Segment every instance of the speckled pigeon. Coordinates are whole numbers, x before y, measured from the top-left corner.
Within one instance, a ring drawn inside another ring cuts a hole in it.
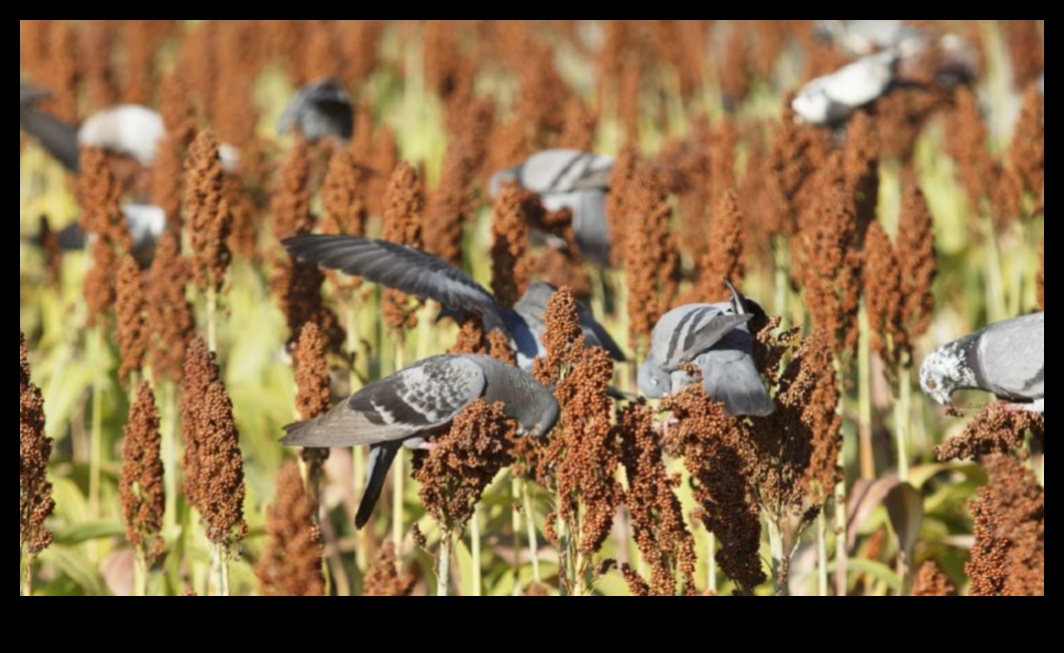
[[[547,210],[556,211],[566,208],[572,210],[572,224],[577,244],[584,259],[604,267],[609,265],[610,235],[605,210],[605,200],[614,163],[610,157],[570,150],[559,149],[540,152],[532,156],[519,166],[495,172],[489,184],[489,191],[493,197],[497,195],[503,182],[510,180],[516,181],[521,187],[536,193]]]
[[[521,368],[529,370],[535,357],[544,353],[540,337],[545,329],[544,316],[547,304],[556,289],[545,283],[532,283],[513,309],[502,309],[489,292],[463,271],[426,252],[385,241],[361,237],[327,236],[299,236],[282,241],[289,252],[300,259],[363,278],[413,296],[435,300],[451,313],[480,315],[486,330],[501,330],[512,338]],[[625,360],[623,352],[586,308],[578,305],[578,316],[588,347],[602,347],[617,361]]]
[[[332,79],[325,79],[310,83],[298,90],[283,112],[278,125],[278,133],[283,134],[296,130],[312,143],[331,137],[346,141],[351,139],[354,127],[354,113],[350,96],[341,83]]]
[[[920,374],[921,386],[927,396],[942,405],[950,405],[954,392],[962,390],[983,390],[1009,402],[1012,409],[1044,414],[1044,312],[992,325],[936,350],[923,363]]]
[[[367,483],[356,518],[356,525],[360,530],[367,523],[380,496],[388,471],[400,448],[428,448],[426,438],[444,431],[466,406],[481,398],[490,403],[503,402],[507,416],[517,422],[522,435],[543,436],[551,431],[559,419],[560,409],[552,393],[526,372],[482,355],[443,355],[427,359],[366,387],[319,418],[287,426],[282,444],[306,448],[326,448],[367,446],[371,448]]]
[[[792,103],[792,108],[803,121],[816,125],[837,125],[843,123],[858,109],[873,102],[888,92],[894,80],[899,57],[896,52],[890,51],[864,57],[830,74],[814,79],[803,87]]]
[[[688,365],[696,365],[701,371],[703,385],[707,396],[724,405],[726,413],[732,416],[768,416],[775,411],[774,403],[763,383],[753,358],[753,339],[747,324],[754,316],[747,313],[742,298],[733,290],[733,301],[714,304],[695,304],[682,306],[661,317],[653,332],[650,355],[639,371],[638,379],[640,391],[649,398],[657,399],[697,382],[697,378],[682,369]]]

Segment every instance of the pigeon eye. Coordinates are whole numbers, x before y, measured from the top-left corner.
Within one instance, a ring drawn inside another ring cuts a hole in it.
[[[938,382],[932,379],[927,382],[927,385],[929,389],[933,391],[938,389],[940,387],[939,386]]]

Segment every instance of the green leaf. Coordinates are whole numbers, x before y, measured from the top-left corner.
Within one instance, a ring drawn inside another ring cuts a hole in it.
[[[857,558],[848,559],[847,568],[849,576],[867,574],[876,580],[887,584],[892,591],[896,592],[900,592],[902,588],[901,580],[894,571],[887,566],[880,562]],[[829,566],[829,571],[834,572],[836,563],[832,562]]]
[[[906,554],[906,560],[911,560],[911,554],[919,535],[924,516],[924,512],[921,494],[917,490],[907,483],[902,483],[893,489],[887,496],[884,502],[893,527],[899,541],[899,549]]]
[[[60,571],[68,576],[80,588],[84,595],[91,596],[106,596],[110,595],[102,576],[93,564],[84,556],[69,549],[61,547],[51,547],[41,554],[40,560],[45,563],[54,564]]]
[[[84,522],[62,527],[56,528],[54,532],[54,543],[61,546],[76,546],[89,541],[122,537],[126,533],[122,521],[117,520],[99,520]]]

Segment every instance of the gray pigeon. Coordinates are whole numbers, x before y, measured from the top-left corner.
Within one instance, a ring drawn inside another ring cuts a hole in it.
[[[534,358],[545,353],[541,340],[545,327],[544,317],[548,301],[557,289],[546,283],[532,283],[513,309],[502,309],[489,292],[463,271],[426,252],[381,240],[359,237],[309,235],[286,239],[282,243],[292,255],[302,260],[357,276],[416,297],[431,299],[439,303],[450,313],[480,315],[487,331],[500,330],[511,337],[521,369],[530,370]],[[578,316],[588,347],[603,347],[616,361],[625,361],[624,353],[586,308],[578,305]]]
[[[354,113],[350,96],[341,83],[331,78],[310,83],[298,90],[283,112],[278,125],[278,132],[283,135],[295,130],[312,143],[331,137],[346,141],[351,139],[354,127]]]
[[[844,122],[856,111],[885,95],[890,89],[895,77],[899,56],[896,52],[890,51],[864,57],[830,74],[815,79],[806,84],[792,102],[792,107],[800,119],[810,124],[835,126]]]
[[[39,111],[36,107],[37,103],[51,96],[50,92],[20,80],[20,128],[39,143],[47,152],[69,171],[76,173],[78,169],[79,157],[79,147],[77,141],[77,129],[47,113]]]
[[[497,196],[503,182],[511,180],[538,195],[544,207],[551,212],[567,208],[573,212],[572,223],[577,245],[585,259],[603,267],[609,266],[610,236],[605,210],[605,200],[614,163],[610,157],[571,150],[557,149],[537,153],[518,166],[496,172],[489,183],[489,191],[493,197]]]
[[[142,268],[147,268],[151,264],[157,242],[167,228],[167,219],[164,211],[160,207],[146,204],[131,204],[120,207],[131,237],[133,255]],[[85,248],[87,241],[87,234],[78,222],[74,222],[58,232],[57,237],[58,246],[61,251],[77,251]]]
[[[682,306],[664,315],[655,327],[652,336],[650,355],[639,371],[638,380],[640,391],[649,398],[657,399],[697,382],[697,378],[683,370],[684,366],[694,364],[702,371],[702,382],[708,397],[724,404],[727,415],[764,417],[774,413],[775,405],[764,385],[753,358],[753,339],[747,324],[754,316],[747,313],[741,298],[733,288],[733,301],[709,305],[697,304]]]
[[[1044,414],[1044,312],[995,324],[940,348],[931,354],[923,363],[920,374],[921,386],[927,396],[942,405],[950,405],[955,392],[961,390],[983,390],[1011,403],[1012,409]]]
[[[428,448],[426,438],[444,431],[465,407],[481,398],[490,403],[503,402],[506,416],[518,422],[520,435],[546,436],[559,420],[560,408],[551,392],[525,372],[482,355],[443,355],[424,360],[387,378],[367,386],[323,416],[285,427],[286,436],[281,442],[286,445],[307,448],[335,448],[367,445],[371,448],[367,483],[356,518],[356,525],[360,530],[367,523],[380,496],[388,471],[400,448]]]

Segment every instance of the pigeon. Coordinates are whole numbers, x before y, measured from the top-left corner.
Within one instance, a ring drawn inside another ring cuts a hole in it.
[[[69,125],[49,114],[38,110],[35,105],[40,101],[48,98],[51,94],[47,90],[36,87],[20,80],[20,128],[33,138],[54,158],[69,171],[76,173],[78,169],[79,153],[76,128]]]
[[[899,57],[897,52],[890,51],[867,56],[828,75],[817,78],[806,84],[792,102],[792,107],[800,119],[810,124],[834,126],[843,123],[856,111],[880,98],[889,91],[894,80]]]
[[[490,293],[465,272],[424,251],[380,240],[362,237],[306,235],[287,239],[282,243],[292,255],[304,261],[316,263],[327,269],[340,270],[416,297],[431,299],[439,303],[451,314],[476,314],[481,316],[486,331],[498,330],[510,336],[521,368],[529,371],[535,358],[546,353],[540,338],[545,330],[545,314],[547,303],[557,289],[547,283],[532,283],[513,309],[502,309]],[[625,361],[624,353],[602,326],[595,321],[590,311],[578,304],[578,316],[587,347],[602,347],[617,361]]]
[[[99,112],[89,117],[78,130],[78,143],[84,147],[96,147],[114,154],[129,156],[145,167],[150,167],[154,162],[159,142],[165,137],[165,128],[161,115],[157,112],[139,105],[118,105]]]
[[[464,408],[481,398],[490,403],[503,402],[506,416],[519,424],[519,434],[536,437],[548,435],[559,419],[560,408],[552,393],[526,372],[483,355],[443,355],[427,359],[366,387],[321,417],[287,426],[283,444],[303,448],[370,447],[368,479],[356,517],[356,526],[360,529],[366,525],[379,498],[389,469],[402,446],[414,449],[432,449],[425,439],[445,430]]]
[[[278,125],[278,132],[282,135],[296,130],[312,144],[331,137],[346,141],[350,140],[353,134],[354,122],[354,113],[350,96],[342,84],[332,79],[324,79],[309,84],[298,90],[283,112]]]
[[[950,406],[954,392],[962,390],[980,390],[988,392],[1010,403],[1009,407],[1014,410],[1044,414],[1044,312],[992,325],[938,349],[925,360],[921,368],[920,379],[923,392],[930,398],[944,406]]]
[[[926,37],[922,31],[906,24],[901,20],[825,20],[818,22],[815,28],[818,37],[834,44],[850,54],[859,56],[866,55],[882,50],[897,48],[907,43],[924,41]]]
[[[146,269],[151,264],[157,242],[167,228],[167,219],[164,211],[160,207],[146,204],[131,204],[121,207],[131,238],[133,256],[141,267]],[[87,234],[79,223],[75,222],[60,230],[56,235],[59,249],[65,252],[83,250],[87,242]],[[23,240],[27,242],[36,241],[31,237]]]
[[[505,181],[514,181],[524,188],[538,195],[544,207],[551,212],[567,208],[572,211],[572,225],[577,245],[585,259],[603,267],[609,266],[610,250],[610,236],[605,210],[605,200],[614,163],[610,157],[571,150],[558,149],[539,152],[518,166],[496,172],[489,182],[489,192],[494,198]]]
[[[733,301],[714,304],[694,304],[682,306],[664,315],[653,329],[650,355],[638,373],[639,390],[650,399],[658,399],[697,382],[697,378],[682,368],[694,364],[702,371],[702,382],[708,397],[723,404],[728,415],[765,417],[774,413],[775,405],[763,383],[752,354],[753,339],[747,323],[755,316],[748,313],[740,295],[732,287]]]

